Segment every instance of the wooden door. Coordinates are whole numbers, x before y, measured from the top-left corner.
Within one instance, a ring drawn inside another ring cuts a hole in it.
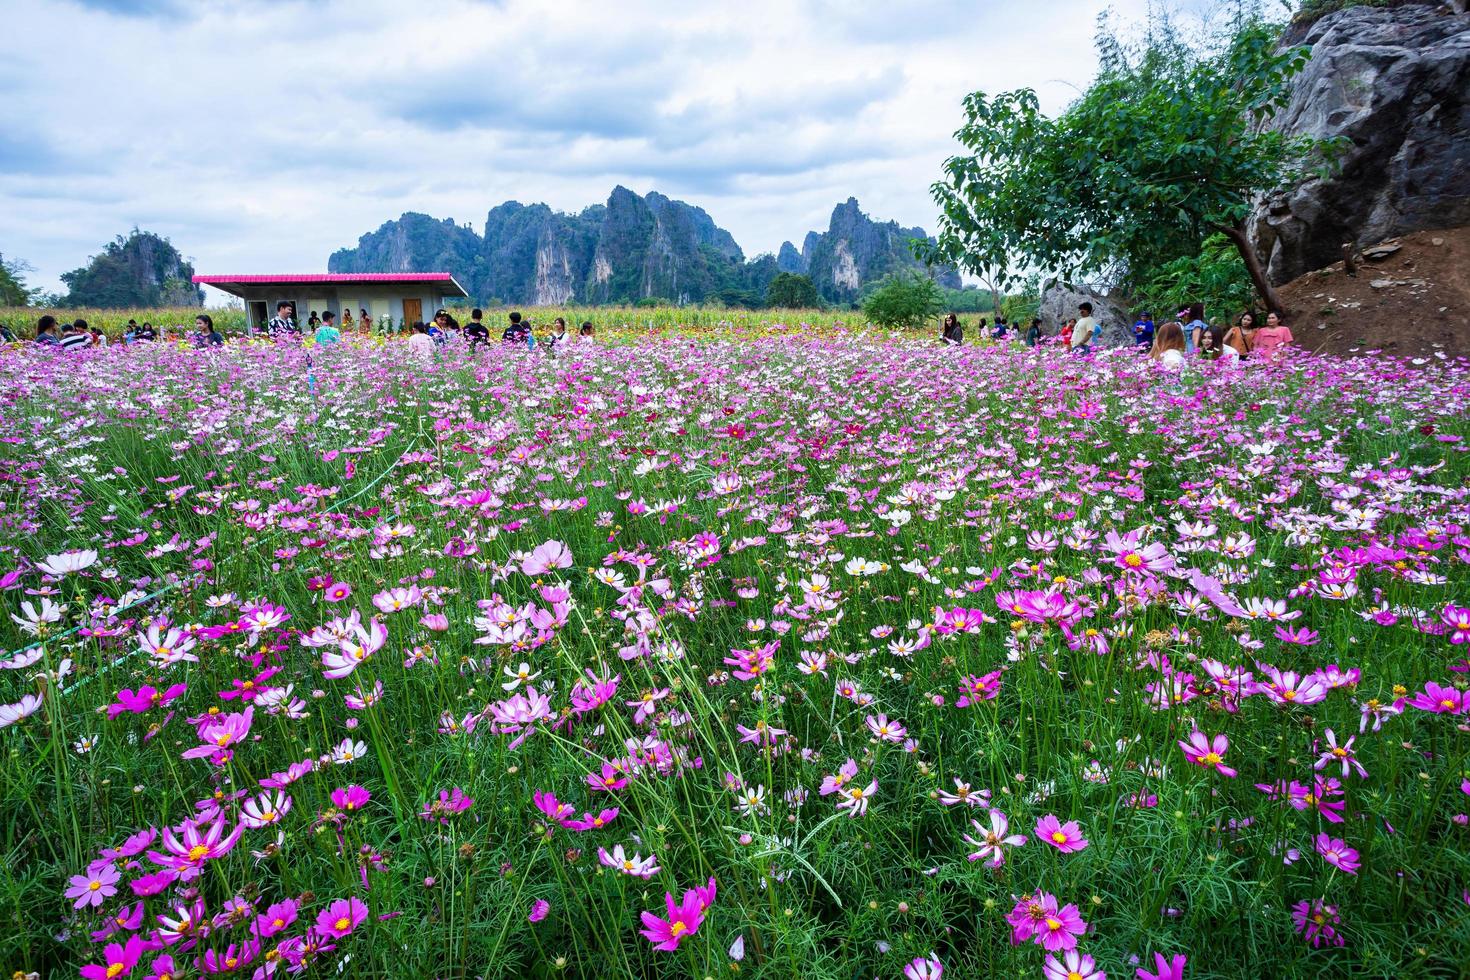
[[[403,300],[403,320],[405,329],[411,328],[414,323],[423,320],[422,301],[419,299],[406,299]]]

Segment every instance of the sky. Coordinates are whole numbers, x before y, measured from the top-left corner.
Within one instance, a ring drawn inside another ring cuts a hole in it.
[[[1141,16],[1145,0],[740,0],[733,2],[454,0],[0,0],[0,20],[17,39],[0,62],[0,254],[31,263],[30,285],[61,291],[60,276],[135,226],[168,237],[202,274],[323,272],[330,253],[410,209],[482,228],[487,210],[505,201],[542,202],[567,212],[605,201],[613,185],[660,192],[702,207],[752,256],[826,228],[833,207],[853,195],[873,217],[934,230],[936,213],[928,190],[953,152],[965,94],[1031,87],[1049,113],[1062,109],[1093,76],[1095,18],[1106,5],[1125,20]]]

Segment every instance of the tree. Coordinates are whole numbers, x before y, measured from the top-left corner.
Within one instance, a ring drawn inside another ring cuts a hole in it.
[[[25,285],[24,274],[32,270],[30,265],[22,260],[6,260],[0,253],[0,307],[23,307],[29,305],[33,296],[33,291]]]
[[[1007,284],[1029,269],[1058,277],[1103,276],[1123,285],[1136,284],[1177,258],[1197,254],[1208,235],[1221,234],[1234,246],[1266,307],[1280,311],[1281,304],[1245,234],[1245,221],[1254,197],[1298,180],[1313,157],[1331,145],[1304,137],[1292,138],[1263,125],[1289,99],[1289,82],[1309,60],[1308,48],[1277,49],[1278,29],[1258,19],[1244,18],[1215,48],[1190,52],[1165,20],[1139,51],[1130,50],[1102,24],[1097,41],[1101,55],[1098,80],[1055,120],[1041,114],[1035,92],[1025,89],[989,97],[978,91],[964,99],[966,122],[955,136],[971,153],[949,159],[932,193],[941,210],[940,234],[929,255]]]
[[[771,281],[766,290],[765,302],[768,307],[795,309],[815,308],[821,305],[816,288],[811,278],[805,275],[787,272],[779,272]]]
[[[127,238],[119,236],[85,266],[62,275],[61,280],[69,289],[67,305],[81,307],[114,308],[143,308],[163,306],[200,306],[203,300],[202,291],[190,281],[195,271],[167,239],[135,228]]]
[[[889,276],[863,302],[862,311],[870,322],[886,328],[900,328],[917,326],[936,315],[942,307],[942,296],[939,286],[928,276],[913,271]]]

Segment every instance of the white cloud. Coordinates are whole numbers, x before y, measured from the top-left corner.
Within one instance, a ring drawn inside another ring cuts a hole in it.
[[[408,209],[482,226],[486,210],[510,198],[572,211],[604,200],[614,183],[665,193],[704,207],[752,256],[825,227],[832,206],[854,195],[873,216],[934,229],[929,189],[953,143],[965,93],[1032,86],[1048,109],[1059,109],[1095,71],[1090,37],[1104,0],[863,2],[754,0],[708,5],[641,0],[626,3],[439,0],[408,6],[386,0],[172,3],[167,0],[0,0],[0,19],[26,40],[0,67],[0,252],[32,262],[37,285],[58,289],[60,275],[134,225],[169,236],[200,272],[322,271],[329,253]],[[1111,4],[1127,15],[1143,0]]]

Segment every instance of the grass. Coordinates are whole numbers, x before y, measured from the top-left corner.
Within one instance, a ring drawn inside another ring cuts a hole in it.
[[[1416,708],[1431,683],[1464,698],[1467,532],[1466,365],[1316,358],[1169,375],[1127,351],[1088,360],[1003,346],[951,349],[873,331],[775,328],[763,313],[703,324],[682,317],[652,329],[610,323],[601,344],[544,353],[447,347],[420,361],[394,341],[307,351],[244,343],[204,352],[163,344],[58,357],[26,347],[0,360],[6,451],[0,455],[4,603],[1,750],[0,967],[47,976],[128,959],[127,936],[154,936],[181,907],[205,924],[115,974],[142,977],[165,954],[182,976],[292,966],[322,976],[892,976],[931,953],[951,976],[1037,976],[1050,954],[1006,923],[1020,896],[1052,895],[1087,923],[1073,942],[1114,979],[1182,952],[1189,976],[1458,976],[1470,936],[1466,712]],[[265,808],[273,819],[168,881],[166,835],[193,821],[231,831]],[[713,879],[718,893],[669,951],[640,936],[641,918]],[[351,614],[383,625],[382,643],[341,678],[327,635]],[[997,869],[969,857],[993,807],[1027,838]],[[250,730],[230,754],[186,759],[214,723],[250,705]],[[1227,736],[1230,775],[1189,761],[1178,744],[1196,731]],[[96,908],[74,909],[68,880],[106,870],[117,890]],[[1063,854],[1035,832],[1044,816],[1076,822],[1087,847]],[[1322,697],[1286,702],[1263,664],[1323,682]],[[1331,776],[1342,785],[1297,808],[1262,790]],[[600,862],[616,844],[659,864],[646,880]],[[1366,777],[1322,754],[1365,724],[1352,749]],[[1292,915],[1301,902],[1331,927],[1312,944]],[[127,709],[143,686],[185,689],[166,704]],[[1357,853],[1336,868],[1315,843],[1323,832]],[[270,905],[295,901],[298,920],[270,934]],[[106,850],[151,827],[160,833],[131,857]],[[279,799],[259,784],[309,760]],[[474,802],[456,813],[430,804],[457,789]],[[618,814],[585,831],[564,825],[614,807]],[[571,818],[535,803],[539,791],[572,805]],[[22,610],[45,599],[57,612],[39,625]],[[111,915],[139,921],[99,940]],[[332,904],[353,899],[366,908],[360,922]],[[822,793],[849,760],[857,774]]]

